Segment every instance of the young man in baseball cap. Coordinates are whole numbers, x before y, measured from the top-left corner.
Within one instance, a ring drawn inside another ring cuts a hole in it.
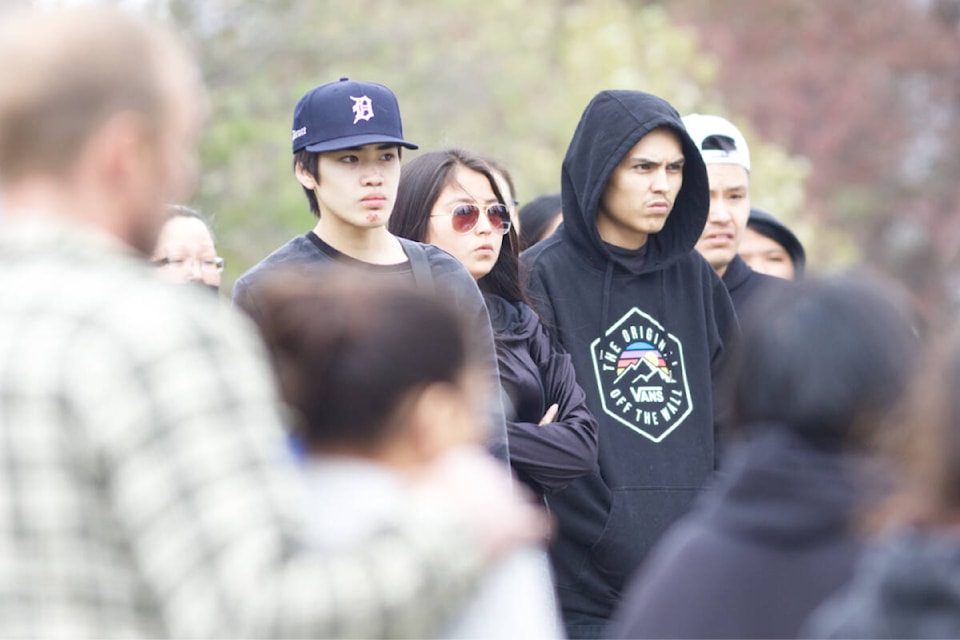
[[[317,221],[313,229],[290,240],[241,276],[233,286],[233,301],[253,316],[259,312],[258,284],[264,275],[276,269],[328,265],[332,268],[361,270],[370,276],[403,282],[412,279],[417,285],[454,301],[471,326],[477,358],[485,364],[489,386],[490,428],[488,447],[498,457],[507,462],[506,429],[498,394],[498,371],[489,316],[476,283],[459,261],[435,247],[399,238],[389,232],[387,226],[397,195],[402,148],[414,149],[418,146],[404,139],[398,101],[393,92],[384,85],[343,78],[311,89],[299,101],[294,109],[292,130],[293,170]]]
[[[744,306],[755,294],[778,282],[773,278],[754,271],[737,255],[750,213],[750,172],[751,168],[749,148],[740,130],[726,119],[715,115],[690,114],[682,118],[683,124],[700,151],[707,168],[710,196],[709,213],[706,224],[695,247],[721,277],[728,290],[738,315],[743,315]]]

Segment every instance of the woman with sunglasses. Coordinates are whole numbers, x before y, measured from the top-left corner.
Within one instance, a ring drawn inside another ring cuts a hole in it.
[[[491,169],[481,157],[458,148],[424,154],[406,164],[401,172],[396,204],[389,223],[392,234],[438,246],[457,258],[476,280],[484,296],[493,327],[507,422],[511,465],[522,480],[540,494],[558,491],[575,479],[591,472],[597,464],[597,423],[587,407],[584,393],[577,383],[569,355],[551,338],[539,317],[526,303],[519,276],[518,236]]]

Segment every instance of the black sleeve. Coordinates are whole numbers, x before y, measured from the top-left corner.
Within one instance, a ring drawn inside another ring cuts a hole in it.
[[[597,464],[598,446],[598,424],[587,407],[585,393],[577,382],[570,355],[551,339],[541,324],[530,344],[530,354],[539,371],[544,390],[546,407],[558,403],[559,410],[554,422],[542,425],[525,422],[507,422],[512,466],[525,478],[547,493],[558,491],[574,480],[591,472]]]

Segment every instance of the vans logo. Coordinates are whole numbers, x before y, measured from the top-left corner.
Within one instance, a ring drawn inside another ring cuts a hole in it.
[[[683,361],[682,346],[679,340],[644,312],[634,307],[591,344],[591,353],[602,405],[604,412],[622,424],[654,442],[661,442],[689,416],[693,409]]]

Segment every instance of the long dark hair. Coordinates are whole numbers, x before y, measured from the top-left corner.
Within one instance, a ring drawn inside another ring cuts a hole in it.
[[[507,205],[488,164],[479,156],[463,149],[449,149],[422,154],[402,167],[397,198],[389,223],[389,231],[394,235],[425,243],[431,211],[445,188],[452,183],[455,169],[460,166],[481,174],[487,179],[498,200]],[[512,227],[505,236],[497,261],[489,273],[478,280],[478,285],[482,291],[497,295],[511,302],[526,302],[520,282],[519,261],[519,242],[516,229]]]

